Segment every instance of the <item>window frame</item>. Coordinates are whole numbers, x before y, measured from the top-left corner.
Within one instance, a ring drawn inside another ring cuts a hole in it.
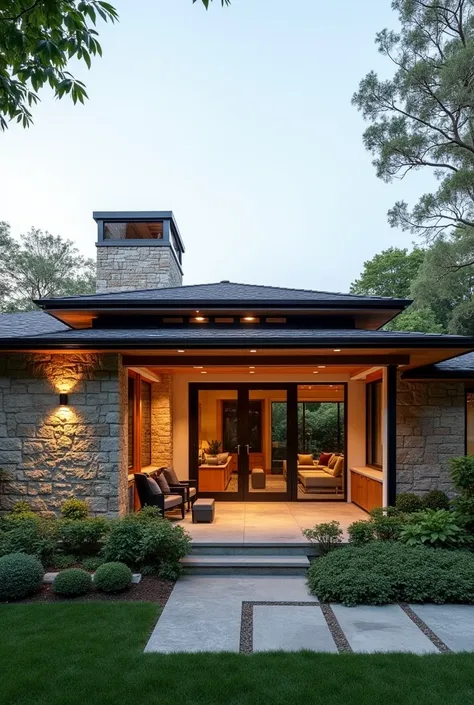
[[[132,450],[132,465],[128,465],[129,459],[129,452],[127,455],[128,475],[141,472],[144,467],[148,467],[148,465],[143,465],[142,458],[142,400],[141,389],[142,383],[150,384],[150,404],[152,407],[152,386],[150,381],[138,373],[132,370],[128,370],[127,389],[127,441],[129,442],[130,435],[128,431],[129,415],[129,407],[128,409],[129,400],[128,391],[131,378],[134,382],[133,409],[133,413]],[[152,435],[150,432],[150,460],[152,460]],[[152,415],[151,409],[149,414]]]
[[[366,466],[381,470],[383,465],[383,380],[380,378],[366,383]],[[374,462],[376,441],[377,435],[376,431],[377,425],[377,417],[380,424],[379,432],[380,444],[380,449],[382,457],[382,463],[378,463]],[[380,398],[382,402],[380,409],[374,409],[374,401],[377,397],[377,385],[379,385],[380,393]]]

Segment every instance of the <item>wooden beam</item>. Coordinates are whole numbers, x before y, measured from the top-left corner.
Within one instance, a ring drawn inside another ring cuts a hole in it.
[[[123,355],[123,362],[124,366],[139,367],[144,366],[169,367],[201,365],[225,367],[232,366],[246,366],[250,363],[259,366],[291,367],[312,366],[320,364],[331,366],[366,365],[364,366],[406,365],[410,363],[410,356],[405,354],[393,355],[376,355],[372,354],[364,355],[336,355],[274,356],[256,354],[252,355],[202,356],[187,353],[179,355],[161,356],[145,355]]]

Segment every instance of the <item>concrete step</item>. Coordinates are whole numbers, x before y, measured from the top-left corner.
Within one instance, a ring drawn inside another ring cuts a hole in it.
[[[199,574],[236,574],[234,573],[264,575],[268,574],[277,575],[304,575],[309,565],[309,557],[302,555],[297,556],[291,555],[282,556],[274,555],[250,555],[246,554],[236,555],[201,554],[186,556],[181,562],[186,573]]]
[[[308,542],[294,543],[275,543],[257,542],[253,543],[231,542],[199,542],[193,541],[192,546],[191,555],[195,556],[202,555],[214,555],[221,556],[225,555],[266,556],[315,556],[319,555],[318,546]]]

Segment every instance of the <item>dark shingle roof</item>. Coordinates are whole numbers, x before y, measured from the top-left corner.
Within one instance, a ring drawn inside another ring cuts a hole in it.
[[[264,347],[300,346],[305,347],[344,346],[353,347],[388,346],[392,345],[409,346],[474,347],[474,340],[460,336],[359,329],[307,329],[282,327],[277,329],[261,328],[234,328],[220,329],[204,327],[188,328],[176,328],[78,329],[67,329],[66,331],[38,334],[31,337],[24,333],[17,338],[24,346],[28,342],[44,345],[65,345],[76,344],[86,347],[90,345],[128,347],[176,347],[187,345],[191,347],[247,346]]]
[[[41,311],[29,311],[31,312],[7,313],[0,314],[0,339],[11,338],[26,337],[71,330],[68,326],[55,318]]]
[[[409,371],[402,376],[407,379],[414,378],[422,378],[427,379],[431,378],[448,379],[464,379],[470,377],[474,379],[474,351],[442,362],[417,368]]]
[[[310,304],[339,304],[344,303],[352,305],[363,304],[386,304],[390,307],[405,307],[410,301],[385,297],[374,297],[352,294],[339,293],[236,283],[230,282],[215,283],[130,291],[82,296],[63,297],[56,299],[46,299],[36,302],[42,305],[52,306],[60,302],[64,305],[80,303],[87,304],[131,302],[152,303],[192,303],[199,302],[203,303],[272,304],[280,303],[293,304],[303,303]]]

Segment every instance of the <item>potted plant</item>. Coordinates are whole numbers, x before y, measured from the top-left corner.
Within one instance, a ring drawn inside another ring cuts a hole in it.
[[[208,442],[208,448],[206,452],[206,454],[212,456],[216,456],[219,454],[221,446],[221,442],[217,440],[211,440],[209,441]]]

